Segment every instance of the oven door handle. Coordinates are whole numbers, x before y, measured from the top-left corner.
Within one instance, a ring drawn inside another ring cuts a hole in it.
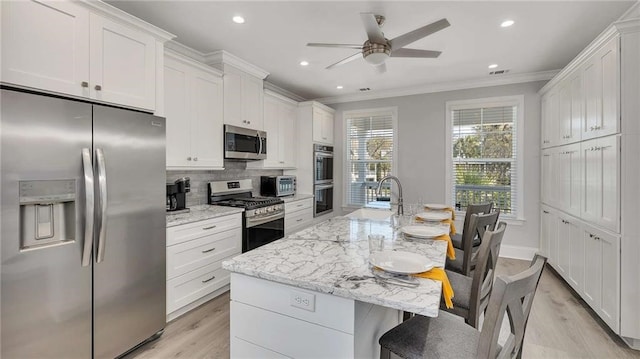
[[[315,185],[314,189],[317,190],[322,190],[329,189],[334,187],[332,183],[331,184],[323,185]]]
[[[315,156],[317,158],[333,158],[334,156],[333,154],[325,153],[316,153]]]
[[[276,220],[284,218],[284,212],[283,212],[265,217],[260,217],[255,219],[251,218],[247,218],[246,221],[246,227],[249,228]]]

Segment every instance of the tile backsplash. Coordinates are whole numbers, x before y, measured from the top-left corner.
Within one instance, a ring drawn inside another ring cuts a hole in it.
[[[171,183],[180,178],[185,177],[190,177],[191,186],[191,190],[187,195],[187,207],[207,203],[207,183],[213,181],[241,179],[251,179],[253,187],[253,195],[257,197],[260,193],[260,176],[275,176],[284,174],[282,170],[246,169],[246,162],[236,161],[225,161],[224,165],[225,170],[210,171],[202,170],[186,171],[174,170],[166,172],[167,183]]]

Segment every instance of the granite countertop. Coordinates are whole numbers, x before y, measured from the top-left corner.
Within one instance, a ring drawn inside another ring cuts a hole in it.
[[[403,287],[391,284],[379,284],[372,276],[371,268],[368,262],[368,233],[385,234],[385,249],[401,250],[424,255],[435,262],[436,266],[444,267],[447,243],[445,241],[433,240],[406,241],[390,227],[390,223],[370,220],[335,217],[271,243],[238,256],[223,263],[223,268],[239,273],[315,291],[375,304],[387,307],[433,317],[437,316],[441,294],[441,282],[428,279],[419,279],[420,285],[414,288]],[[357,281],[357,277],[364,277]]]
[[[285,203],[290,202],[311,198],[315,195],[311,194],[297,194],[293,196],[283,197],[282,198]]]
[[[178,214],[167,214],[167,227],[171,227],[185,224],[219,217],[238,213],[242,213],[245,209],[232,207],[212,205],[197,205],[190,207],[190,212]]]

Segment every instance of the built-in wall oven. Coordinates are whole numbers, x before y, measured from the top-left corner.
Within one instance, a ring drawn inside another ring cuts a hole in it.
[[[324,145],[314,144],[314,159],[315,163],[314,168],[314,193],[315,197],[314,210],[314,217],[329,213],[333,211],[333,147]]]

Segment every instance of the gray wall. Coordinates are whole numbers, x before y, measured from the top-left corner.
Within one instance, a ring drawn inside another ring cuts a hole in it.
[[[335,135],[335,180],[337,184],[343,184],[344,128],[343,111],[387,107],[398,107],[398,119],[397,174],[403,185],[405,203],[417,202],[420,198],[426,202],[444,203],[446,186],[445,173],[445,138],[450,135],[445,132],[445,101],[517,95],[524,95],[524,173],[520,174],[524,181],[524,223],[511,223],[508,227],[505,236],[503,250],[531,253],[539,244],[540,148],[540,98],[537,92],[547,81],[526,83],[433,93],[345,103],[331,104],[336,110]],[[338,185],[335,189],[336,210],[338,214],[343,203],[343,185]],[[525,258],[528,254],[513,254]],[[504,248],[513,246],[529,248]]]
[[[246,169],[246,162],[232,161],[224,161],[225,170],[211,171],[205,171],[201,170],[195,171],[167,171],[166,175],[167,179],[167,184],[173,182],[177,179],[183,177],[189,177],[191,181],[191,191],[187,195],[187,207],[202,204],[207,204],[207,183],[211,181],[215,181],[241,179],[252,179],[253,189],[253,195],[257,197],[260,193],[260,176],[273,176],[282,175],[282,170],[272,170]]]

